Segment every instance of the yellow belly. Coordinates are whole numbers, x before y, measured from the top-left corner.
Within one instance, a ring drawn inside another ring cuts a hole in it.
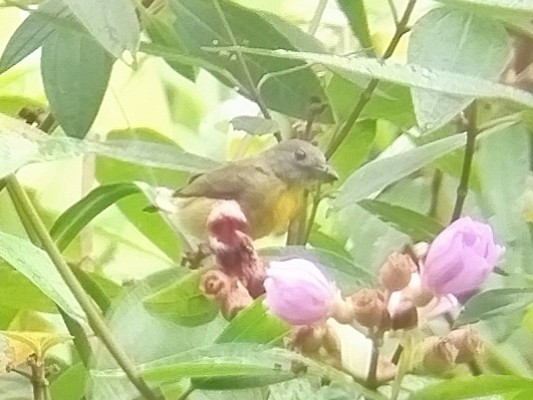
[[[284,233],[287,231],[289,223],[298,213],[302,206],[303,200],[303,191],[300,189],[288,189],[270,198],[266,199],[263,210],[264,211],[261,220],[258,234],[253,236],[259,237],[271,234],[279,235]]]

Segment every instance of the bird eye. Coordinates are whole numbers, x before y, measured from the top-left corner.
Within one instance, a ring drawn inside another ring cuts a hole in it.
[[[306,159],[307,156],[304,150],[300,149],[297,149],[294,153],[296,160],[301,161],[305,159]]]

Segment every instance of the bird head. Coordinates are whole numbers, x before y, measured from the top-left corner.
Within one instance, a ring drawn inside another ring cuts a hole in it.
[[[286,141],[279,143],[264,154],[268,159],[275,174],[281,179],[292,184],[310,184],[318,182],[329,183],[338,179],[337,173],[327,162],[325,155],[320,149],[309,142],[297,139],[291,139]]]

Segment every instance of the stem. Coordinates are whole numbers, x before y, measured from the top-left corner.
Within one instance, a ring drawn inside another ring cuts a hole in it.
[[[389,8],[390,8],[393,19],[396,26],[398,26],[399,22],[399,18],[397,9],[394,3],[394,0],[388,0]]]
[[[441,186],[443,177],[442,171],[435,169],[432,180],[431,185],[431,201],[428,213],[428,216],[432,217],[436,217],[437,211],[438,210],[439,196]]]
[[[31,370],[31,380],[33,392],[33,400],[46,400],[45,397],[46,386],[48,386],[48,382],[45,376],[44,361],[35,354],[33,354],[28,357],[28,364]]]
[[[461,176],[459,185],[457,189],[457,196],[451,220],[452,222],[459,218],[462,212],[465,200],[468,192],[469,180],[471,172],[473,157],[475,150],[475,141],[478,133],[477,120],[477,104],[475,100],[468,108],[466,111],[468,121],[467,132],[467,136],[464,156]]]
[[[378,86],[379,80],[374,78],[372,78],[365,89],[359,97],[359,99],[348,118],[338,133],[333,138],[326,152],[326,158],[329,159],[335,152],[347,136],[363,110],[370,100],[373,93]],[[401,18],[396,26],[395,32],[389,44],[382,57],[383,60],[390,58],[394,52],[400,40],[404,34],[408,32],[408,22],[417,0],[409,0],[405,10]]]
[[[311,234],[313,223],[316,217],[318,210],[319,205],[322,199],[321,190],[321,185],[317,185],[317,187],[313,197],[313,202],[308,222],[307,223],[305,235],[303,244],[306,244],[309,240]]]
[[[378,387],[377,375],[377,371],[379,356],[379,349],[378,342],[379,340],[377,336],[376,332],[371,332],[369,336],[372,342],[372,352],[370,362],[369,370],[367,378],[366,387],[373,390]]]
[[[327,0],[319,0],[319,2],[312,19],[309,26],[308,31],[307,33],[313,36],[315,35],[318,29],[321,20],[327,5]]]
[[[85,313],[89,324],[96,336],[98,336],[115,360],[131,382],[146,399],[153,400],[161,399],[151,390],[143,379],[139,375],[135,366],[124,351],[117,342],[103,320],[102,316],[73,273],[68,266],[47,230],[26,193],[14,175],[6,176],[6,181],[14,202],[18,202],[21,208],[28,217],[32,228],[53,263]]]
[[[272,119],[272,118],[268,109],[264,103],[255,85],[248,67],[240,51],[235,49],[235,53],[247,81],[252,99],[257,103],[265,119]],[[231,42],[232,46],[239,47],[236,39],[226,18],[218,0],[213,0],[213,3],[221,19],[222,23]],[[276,140],[281,141],[281,136],[279,132],[275,132]]]

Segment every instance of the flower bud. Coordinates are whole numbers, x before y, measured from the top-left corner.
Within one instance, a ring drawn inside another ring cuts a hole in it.
[[[211,270],[204,274],[200,282],[200,288],[206,296],[213,298],[219,301],[222,314],[226,319],[231,320],[241,310],[251,304],[253,300],[248,291],[237,278],[228,276],[221,271],[215,270]]]
[[[394,330],[415,328],[418,323],[418,313],[416,307],[410,299],[402,294],[403,293],[398,291],[391,294],[387,305],[387,309],[391,319],[391,326]]]
[[[358,323],[368,328],[373,327],[381,326],[387,314],[388,317],[382,294],[376,289],[369,289],[365,288],[360,290],[351,296],[350,300],[351,302],[353,316]]]
[[[425,372],[428,372],[437,374],[445,372],[449,370],[455,366],[455,361],[459,351],[449,340],[439,337],[429,337],[421,345],[423,350],[422,361],[422,366]]]
[[[411,257],[407,255],[395,252],[390,255],[379,271],[379,279],[382,286],[391,292],[402,290],[404,288],[408,285],[411,278],[411,273],[416,272],[416,266]]]
[[[484,349],[483,343],[477,332],[473,330],[470,326],[452,331],[446,337],[458,350],[456,361],[458,363],[467,363],[473,361],[474,358],[482,353]]]
[[[438,295],[452,294],[456,296],[470,292],[478,288],[493,270],[500,257],[504,253],[504,248],[495,244],[493,232],[490,225],[475,221],[468,217],[464,217],[455,221],[440,233],[431,244],[422,269],[422,281],[425,286],[431,289]]]
[[[302,259],[292,259],[287,261],[271,262],[266,272],[267,277],[264,282],[266,293],[265,301],[271,312],[292,325],[308,325],[323,322],[330,316],[337,293],[335,285],[327,280],[318,268],[308,260]]]

